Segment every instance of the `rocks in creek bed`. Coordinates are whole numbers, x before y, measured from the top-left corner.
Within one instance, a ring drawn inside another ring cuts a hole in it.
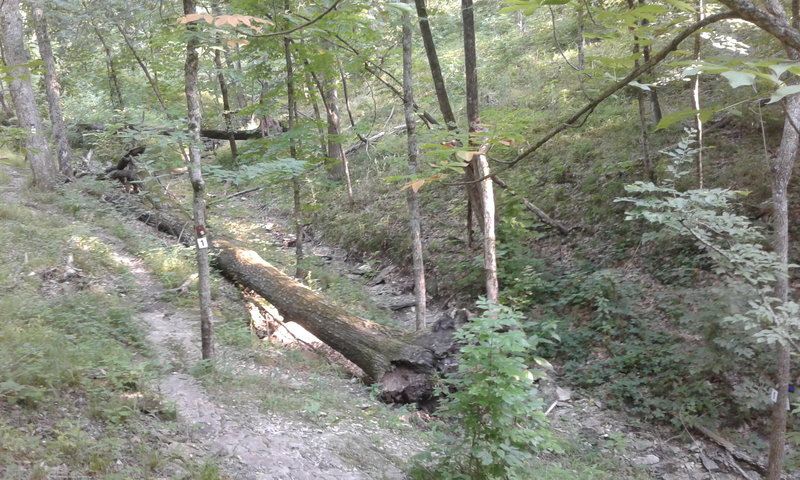
[[[395,311],[415,306],[415,299],[414,295],[408,294],[403,295],[380,295],[375,298],[376,303],[381,307]]]
[[[652,454],[648,454],[640,457],[636,457],[631,460],[634,465],[645,466],[649,466],[654,465],[660,462],[660,458]]]

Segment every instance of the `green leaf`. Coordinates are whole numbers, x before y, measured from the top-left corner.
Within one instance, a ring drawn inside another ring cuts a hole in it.
[[[779,88],[773,93],[768,103],[768,104],[775,103],[790,95],[800,93],[800,85],[788,85]]]
[[[690,12],[694,12],[695,10],[694,6],[680,0],[665,0],[665,2],[675,7],[680,10]]]
[[[402,3],[396,3],[392,2],[384,4],[389,8],[393,9],[405,14],[406,13],[410,14],[414,12],[414,8],[410,4]]]
[[[780,64],[770,65],[768,66],[774,73],[778,78],[787,71],[791,71],[791,69],[799,67],[797,63],[781,63]]]
[[[650,91],[651,89],[649,85],[640,83],[636,81],[632,81],[627,85],[632,86],[638,88],[644,91]]]
[[[753,86],[755,83],[757,77],[756,74],[748,72],[734,71],[729,71],[721,72],[721,76],[727,79],[732,89],[733,88],[737,88],[743,86]]]

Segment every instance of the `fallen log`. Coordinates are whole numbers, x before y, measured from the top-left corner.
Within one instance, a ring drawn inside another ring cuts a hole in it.
[[[148,132],[161,135],[169,135],[178,131],[173,128],[144,127],[133,125],[126,125],[121,129]],[[227,140],[230,138],[230,134],[227,130],[213,129],[200,129],[200,136],[208,139]],[[260,138],[264,136],[261,128],[248,130],[240,130],[232,132],[235,140],[246,140]],[[102,132],[106,131],[106,126],[97,124],[77,124],[74,129],[80,134],[91,132]]]
[[[200,136],[204,138],[223,140],[229,140],[231,133],[235,140],[244,140],[262,138],[262,133],[260,129],[246,130],[234,131],[229,133],[225,130],[209,129],[200,129]]]
[[[298,282],[261,258],[255,251],[240,247],[225,239],[216,238],[213,242],[215,253],[215,266],[227,277],[252,290],[274,306],[288,320],[298,324],[362,369],[371,381],[380,385],[380,397],[383,401],[395,403],[416,403],[422,407],[432,403],[434,381],[437,373],[453,371],[455,346],[452,333],[467,320],[467,313],[463,310],[445,314],[428,330],[421,332],[407,332],[373,322],[352,314]],[[123,195],[106,195],[106,199],[122,210],[161,231],[177,237],[185,246],[194,244],[193,229],[188,221],[142,207],[138,197]]]
[[[293,279],[265,261],[254,251],[237,247],[226,241],[217,241],[214,245],[218,248],[217,266],[225,273],[262,296],[277,308],[284,318],[299,324],[357,365],[373,380],[381,382],[384,376],[399,366],[405,367],[414,373],[433,374],[435,370],[433,354],[431,350],[409,342],[410,338],[406,333],[353,315]]]

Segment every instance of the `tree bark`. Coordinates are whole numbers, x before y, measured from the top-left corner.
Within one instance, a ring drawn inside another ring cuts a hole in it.
[[[310,73],[306,73],[304,91],[307,101],[311,104],[314,114],[314,118],[316,121],[316,128],[317,126],[319,145],[323,152],[327,149],[326,144],[325,131],[323,127],[323,123],[319,106],[314,92],[312,76]],[[344,153],[347,155],[350,153],[346,152]]]
[[[55,185],[55,166],[46,140],[44,136],[40,117],[38,112],[34,93],[30,79],[30,70],[28,66],[30,59],[24,43],[23,23],[20,12],[19,0],[3,0],[0,4],[0,27],[4,49],[6,65],[10,68],[7,74],[11,79],[9,83],[18,123],[20,128],[28,130],[29,134],[25,140],[26,152],[26,158],[32,169],[34,186],[43,190],[51,190]]]
[[[211,359],[214,355],[210,286],[210,275],[205,213],[205,186],[202,174],[200,140],[201,106],[197,86],[197,79],[199,67],[199,56],[197,50],[199,39],[192,34],[187,42],[187,49],[185,68],[185,92],[187,101],[189,141],[189,168],[190,178],[193,190],[193,213],[195,229],[198,233],[196,253],[198,268],[198,278],[199,286],[198,291],[200,312],[202,359]],[[184,14],[189,15],[195,13],[196,9],[195,0],[183,0]],[[196,28],[194,24],[190,24],[186,27],[191,30]],[[205,246],[200,243],[205,240]]]
[[[655,181],[655,174],[650,153],[648,132],[649,126],[647,121],[645,91],[637,87],[637,99],[639,119],[640,135],[640,143],[642,150],[644,172],[651,181]],[[641,49],[638,36],[635,32],[633,35],[634,44],[633,42],[632,53],[635,55],[639,53]],[[636,6],[633,0],[628,0],[628,8],[633,11]],[[634,62],[635,69],[639,67],[638,57]],[[640,24],[645,25],[646,20],[642,20]],[[644,0],[640,0],[641,5]],[[647,54],[649,59],[649,52]],[[644,80],[640,78],[639,81]]]
[[[486,153],[486,146],[482,146],[477,134],[483,131],[480,121],[478,95],[477,60],[475,41],[475,26],[472,0],[462,0],[462,19],[463,23],[467,114],[470,136],[470,147],[477,151],[473,155],[466,169],[468,179],[473,182],[478,179],[484,179],[479,182],[468,184],[468,191],[472,209],[481,224],[484,240],[483,244],[486,299],[489,304],[499,304],[499,291],[497,275],[495,240],[495,208],[492,183]]]
[[[338,95],[336,86],[334,81],[327,81],[325,87],[325,97],[324,101],[326,109],[328,126],[327,135],[327,151],[328,157],[337,161],[328,168],[329,178],[337,180],[345,180],[348,198],[351,203],[353,202],[353,194],[352,185],[350,179],[349,168],[346,155],[342,146],[340,137],[341,129],[341,121],[338,106]]]
[[[704,189],[704,133],[703,128],[704,126],[699,113],[701,105],[700,100],[700,74],[699,70],[692,80],[692,108],[697,111],[695,118],[695,127],[697,131],[697,141],[698,145],[696,167],[698,182],[698,188]],[[702,43],[702,38],[699,33],[694,35],[693,52],[693,58],[695,62],[699,62]],[[695,16],[698,21],[704,17],[705,5],[704,0],[697,0],[697,11]]]
[[[222,53],[218,48],[214,54],[214,61],[217,72],[217,79],[220,89],[220,93],[222,98],[223,110],[223,116],[233,161],[235,161],[238,153],[237,151],[236,136],[233,128],[231,107],[230,102],[228,85],[223,70]]]
[[[217,70],[217,79],[220,89],[220,94],[222,99],[223,109],[223,115],[230,148],[233,162],[235,162],[238,154],[236,140],[234,132],[230,99],[228,84],[224,73],[223,60],[222,56],[223,52],[222,38],[218,34],[217,38],[218,42],[217,48],[214,52],[214,63]],[[219,7],[217,3],[212,4],[212,11],[215,15],[219,15]]]
[[[409,211],[409,224],[412,243],[412,256],[414,279],[415,307],[415,326],[418,331],[426,328],[427,324],[426,316],[427,312],[427,294],[420,221],[419,202],[415,187],[406,188],[406,194]],[[410,25],[410,15],[405,13],[402,17],[403,38],[402,42],[403,54],[403,72],[404,110],[406,127],[408,156],[407,158],[409,175],[412,179],[419,173],[417,164],[418,150],[415,130],[416,124],[413,105],[414,101],[413,92],[412,32]],[[406,0],[407,4],[411,0]]]
[[[419,25],[424,47],[426,54],[440,110],[448,129],[452,130],[456,128],[456,120],[449,99],[442,73],[439,59],[434,42],[425,0],[414,0],[419,21]]]
[[[432,353],[425,348],[410,343],[403,332],[355,316],[308,289],[263,260],[253,251],[236,247],[224,241],[218,241],[219,251],[217,261],[222,270],[272,303],[286,319],[299,324],[360,367],[372,379],[378,381],[398,363],[409,367],[416,372],[430,373],[434,371]]]
[[[304,255],[303,246],[303,225],[301,217],[301,188],[299,176],[295,175],[292,179],[293,199],[293,212],[295,227],[295,257],[296,261],[295,278],[302,280],[306,277],[306,272],[303,266],[303,259]],[[288,131],[291,132],[296,126],[296,115],[297,111],[293,60],[291,50],[291,41],[288,37],[284,37],[283,40],[287,79],[287,98],[288,120]],[[293,159],[297,159],[297,147],[295,138],[290,138],[290,155]],[[290,12],[290,5],[289,0],[284,0],[284,9]]]
[[[57,75],[55,61],[49,36],[46,19],[40,2],[36,2],[32,7],[33,18],[39,51],[44,65],[44,82],[55,146],[57,162],[60,173],[68,177],[73,177],[73,172],[70,149],[67,138],[67,133],[61,108],[61,102],[60,87]]]

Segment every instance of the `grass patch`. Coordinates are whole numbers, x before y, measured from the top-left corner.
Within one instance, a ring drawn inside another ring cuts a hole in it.
[[[0,477],[11,480],[57,478],[68,476],[114,479],[145,478],[202,478],[193,472],[202,470],[196,461],[164,450],[159,435],[178,431],[173,408],[163,404],[149,386],[157,372],[155,366],[146,360],[149,356],[142,333],[133,320],[134,309],[128,299],[115,294],[129,287],[121,266],[114,260],[112,249],[92,233],[96,227],[81,220],[101,218],[90,214],[83,206],[73,208],[73,219],[22,205],[28,198],[18,195],[0,205],[0,311],[4,315],[0,327]],[[45,295],[48,280],[63,270],[69,256],[80,275],[54,282],[61,287],[51,296]],[[51,195],[51,206],[79,205],[75,197]],[[34,193],[33,200],[43,201],[45,196]],[[16,176],[7,166],[0,171]]]

